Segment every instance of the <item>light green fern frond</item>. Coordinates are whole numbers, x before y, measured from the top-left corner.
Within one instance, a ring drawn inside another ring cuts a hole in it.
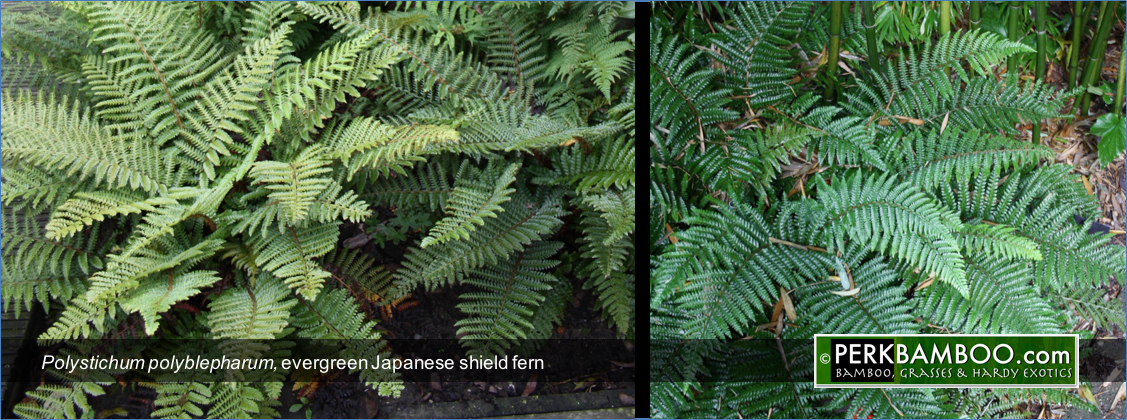
[[[68,104],[66,98],[56,101],[53,95],[45,95],[41,92],[35,97],[26,94],[13,98],[5,92],[0,131],[6,144],[0,154],[6,159],[20,160],[51,170],[60,171],[79,181],[91,180],[91,186],[106,185],[113,187],[139,189],[149,192],[164,191],[180,185],[183,177],[176,170],[171,158],[164,154],[153,144],[143,141],[133,141],[114,136],[100,125],[88,110],[82,110],[77,103]]]
[[[294,225],[306,218],[318,195],[327,188],[332,179],[322,176],[332,172],[327,150],[323,147],[315,146],[307,149],[289,162],[265,161],[255,163],[250,172],[251,177],[270,191],[269,198],[277,203],[278,207],[288,224]]]
[[[540,306],[545,299],[545,294],[554,280],[554,275],[546,271],[558,266],[558,261],[550,260],[559,250],[562,244],[557,242],[537,242],[514,254],[509,260],[488,264],[483,268],[473,270],[464,282],[478,287],[481,291],[462,294],[462,302],[456,307],[468,316],[455,324],[462,345],[471,349],[469,353],[481,356],[505,354],[507,349],[519,345],[521,340],[528,339],[533,326],[532,319],[534,309]]]
[[[255,264],[263,269],[271,272],[302,297],[311,300],[316,299],[324,281],[331,276],[317,264],[316,259],[326,254],[334,248],[339,234],[338,226],[341,222],[332,222],[300,228],[289,227],[280,232],[272,229],[263,231],[264,235],[253,237],[250,242],[257,253]]]
[[[375,322],[366,320],[354,300],[345,289],[326,291],[327,296],[315,301],[303,301],[295,312],[291,322],[300,328],[299,337],[321,340],[333,340],[343,347],[340,352],[341,357],[376,360],[377,356],[386,359],[390,357],[390,353],[380,335],[375,329]],[[398,375],[393,372],[375,368],[359,370],[359,378],[382,395],[398,397],[403,385],[397,379]]]
[[[447,217],[439,221],[431,230],[429,236],[421,241],[420,249],[432,244],[440,244],[449,240],[469,239],[469,233],[477,230],[474,225],[483,226],[487,217],[496,218],[498,212],[503,212],[502,204],[511,200],[510,195],[516,190],[508,187],[515,181],[516,173],[521,165],[516,162],[502,169],[492,163],[479,177],[469,177],[464,165],[446,207]]]
[[[350,176],[364,169],[373,169],[385,176],[392,171],[405,175],[404,168],[424,159],[420,158],[426,151],[435,149],[448,142],[456,142],[459,134],[453,129],[441,126],[417,125],[398,127],[382,123],[372,118],[359,118],[351,121],[342,127],[336,127],[326,135],[328,146],[334,157],[341,159],[349,169]]]
[[[407,256],[402,268],[397,272],[392,295],[401,296],[421,285],[430,290],[442,285],[460,283],[468,271],[496,261],[553,231],[563,222],[559,219],[564,214],[558,193],[550,193],[535,199],[527,193],[518,190],[511,200],[502,205],[503,211],[494,219],[472,232],[465,240],[448,241],[438,245],[415,249]]]
[[[173,199],[161,196],[148,198],[129,192],[111,192],[96,191],[92,192],[79,192],[60,206],[55,212],[46,227],[47,239],[59,239],[69,237],[95,222],[100,222],[116,216],[156,210],[156,206],[169,205],[177,203]]]

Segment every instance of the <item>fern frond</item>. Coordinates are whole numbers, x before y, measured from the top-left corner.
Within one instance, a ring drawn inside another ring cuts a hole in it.
[[[347,283],[355,281],[372,300],[385,298],[392,279],[392,274],[384,266],[376,264],[375,260],[360,250],[337,249],[324,257],[323,262],[323,268],[337,276]]]
[[[278,207],[288,224],[293,225],[309,217],[309,211],[319,194],[327,188],[332,179],[321,176],[332,172],[326,149],[320,146],[314,146],[308,148],[289,162],[263,161],[254,164],[250,172],[251,177],[270,191],[269,197],[277,203]]]
[[[137,287],[140,280],[152,274],[178,267],[182,264],[190,265],[211,256],[221,248],[223,241],[216,238],[201,240],[189,245],[183,239],[164,236],[155,239],[150,245],[133,252],[126,252],[111,255],[105,269],[94,274],[91,278],[91,285],[85,296],[91,303],[112,300]]]
[[[825,270],[832,264],[825,254],[779,244],[773,241],[766,221],[757,210],[739,203],[734,208],[711,212],[698,212],[686,220],[691,228],[678,233],[679,242],[675,245],[673,253],[666,253],[661,265],[671,271],[660,271],[654,276],[664,282],[666,278],[677,279],[680,284],[666,285],[678,291],[674,297],[678,310],[685,312],[691,321],[683,327],[690,337],[728,338],[734,329],[741,328],[760,313],[744,302],[777,301],[778,287],[793,288],[811,281],[825,279]],[[669,294],[675,290],[667,290],[663,294]]]
[[[686,43],[674,36],[664,36],[662,27],[651,24],[650,65],[651,118],[653,122],[650,135],[656,139],[652,160],[670,165],[685,147],[685,141],[691,139],[703,149],[706,142],[721,138],[714,124],[736,119],[739,114],[726,108],[730,89],[712,86],[711,81],[719,75],[718,71],[692,64],[702,60],[703,53],[691,50]]]
[[[518,189],[511,200],[502,205],[503,211],[497,217],[469,234],[467,239],[447,242],[424,249],[415,249],[407,256],[403,266],[396,274],[392,296],[402,296],[422,284],[429,290],[442,285],[460,283],[468,271],[496,261],[553,231],[563,222],[559,219],[564,214],[558,193],[550,193],[537,199]]]
[[[246,382],[215,382],[210,385],[212,397],[212,404],[208,411],[208,418],[256,418],[261,410],[260,404],[264,403],[265,397],[261,391],[255,388],[256,383]]]
[[[536,177],[533,181],[545,185],[570,185],[577,191],[602,190],[614,186],[621,190],[632,189],[635,184],[635,151],[632,145],[633,141],[629,137],[621,136],[611,140],[597,143],[589,154],[580,147],[563,148],[553,156],[553,169],[548,174]]]
[[[1063,326],[1058,318],[1059,314],[1042,300],[1038,291],[1028,281],[1032,273],[1026,262],[977,254],[968,254],[966,261],[970,292],[968,298],[960,295],[958,291],[941,283],[923,289],[913,301],[917,312],[929,322],[961,333],[983,333],[998,334],[1063,332]]]
[[[175,169],[170,157],[164,156],[156,146],[143,141],[132,141],[114,136],[97,122],[88,110],[82,110],[76,102],[68,105],[65,97],[57,105],[53,95],[46,96],[41,92],[35,97],[25,94],[15,98],[5,93],[1,132],[5,143],[0,155],[7,159],[20,160],[51,170],[60,171],[81,181],[92,179],[92,186],[107,185],[111,187],[139,189],[149,192],[163,192],[180,185],[182,177]]]
[[[1078,286],[1055,291],[1046,295],[1052,300],[1054,309],[1063,308],[1072,311],[1081,318],[1110,331],[1112,326],[1123,325],[1127,320],[1122,310],[1122,305],[1114,299],[1104,299],[1105,290],[1098,287],[1089,287],[1085,285]]]
[[[204,417],[203,408],[210,404],[212,400],[212,393],[209,385],[199,382],[160,382],[156,387],[157,396],[153,401],[154,409],[151,415],[155,418],[179,418]]]
[[[116,317],[118,308],[116,302],[92,303],[81,296],[77,296],[69,301],[57,320],[44,332],[37,339],[48,343],[85,338],[95,338],[107,330],[107,319],[112,320]]]
[[[175,275],[170,272],[167,276],[158,273],[140,282],[137,288],[125,296],[121,303],[121,308],[130,313],[136,312],[140,314],[145,322],[145,331],[147,335],[152,336],[158,328],[158,315],[167,311],[175,304],[199,293],[201,289],[206,288],[220,279],[215,271],[201,270]]]
[[[364,169],[373,169],[385,176],[392,171],[405,175],[403,168],[422,160],[421,156],[445,143],[458,141],[458,133],[453,129],[441,126],[416,125],[399,127],[389,125],[370,118],[359,118],[351,121],[341,128],[336,128],[327,134],[328,146],[335,158],[339,158],[349,169],[350,176]]]
[[[1055,154],[1048,148],[1034,143],[1022,142],[1003,137],[982,134],[976,130],[962,131],[949,127],[941,134],[934,130],[926,132],[920,131],[911,132],[899,142],[887,145],[891,151],[889,161],[891,170],[895,171],[920,188],[929,189],[948,181],[953,177],[967,178],[974,174],[986,175],[993,171],[1000,172],[1031,167],[1043,159],[1051,159]]]
[[[87,289],[88,278],[104,265],[105,250],[110,244],[98,242],[101,229],[99,223],[87,233],[80,233],[72,237],[54,240],[47,238],[36,218],[26,214],[20,215],[6,212],[0,220],[0,251],[3,255],[4,286],[3,291],[4,308],[8,308],[11,303],[22,300],[29,310],[32,299],[46,304],[49,300],[48,293],[63,299],[82,293]],[[17,304],[16,313],[20,312]]]
[[[470,292],[462,295],[463,302],[456,307],[468,316],[456,323],[457,333],[463,346],[472,349],[468,352],[479,356],[500,355],[527,339],[534,326],[532,319],[534,309],[540,306],[545,299],[545,294],[556,277],[547,271],[558,265],[558,261],[550,260],[563,245],[557,242],[537,242],[514,254],[509,260],[488,264],[483,268],[473,270],[463,282],[476,286],[481,292]]]
[[[842,248],[847,238],[861,242],[874,251],[908,262],[926,272],[935,273],[940,280],[949,283],[965,296],[968,292],[964,264],[950,229],[961,224],[955,214],[945,209],[918,189],[908,184],[898,182],[894,177],[873,174],[867,177],[859,173],[838,181],[831,186],[820,186],[818,199],[828,213],[826,223],[828,241],[832,249]]]
[[[288,46],[289,25],[285,24],[267,37],[247,46],[244,52],[220,74],[201,88],[200,97],[192,109],[184,111],[184,124],[191,129],[183,132],[183,139],[176,142],[180,149],[202,164],[202,170],[209,179],[215,179],[215,167],[221,164],[220,157],[230,155],[229,149],[235,142],[231,135],[245,133],[239,124],[250,119],[248,112],[257,110],[260,95],[270,84],[273,78],[278,58]]]
[[[906,287],[900,283],[898,272],[878,258],[862,261],[858,256],[865,253],[846,253],[845,263],[852,269],[850,274],[860,291],[852,296],[836,296],[829,292],[842,289],[840,282],[823,282],[797,288],[794,297],[801,311],[799,317],[812,316],[816,323],[820,323],[826,327],[820,331],[828,333],[871,334],[911,334],[917,332],[918,328],[910,314],[911,305],[905,298]]]
[[[709,51],[710,57],[722,65],[728,84],[741,90],[740,95],[747,96],[751,109],[781,101],[793,95],[793,90],[787,86],[796,71],[791,65],[794,59],[786,47],[791,44],[801,26],[802,19],[809,14],[810,2],[785,1],[765,3],[741,3],[733,11],[732,28],[722,27],[710,40],[717,48]]]
[[[433,211],[444,208],[454,189],[453,182],[448,173],[448,166],[439,161],[418,165],[414,172],[406,176],[388,177],[381,178],[373,187],[368,189],[364,197],[369,199],[373,204],[392,206],[400,208],[416,204],[420,204]]]
[[[245,288],[231,288],[210,302],[207,323],[216,338],[223,339],[258,340],[273,339],[288,325],[289,309],[297,303],[279,281],[268,274],[260,274],[252,286]]]
[[[455,183],[455,187],[445,209],[447,217],[439,221],[431,230],[429,236],[420,241],[420,249],[432,244],[440,244],[449,240],[469,239],[469,233],[477,230],[474,225],[483,226],[487,217],[496,218],[498,212],[503,212],[502,204],[511,200],[510,195],[516,190],[508,187],[515,181],[516,172],[520,169],[520,163],[513,163],[502,169],[492,163],[479,177],[470,178],[463,168]]]
[[[1015,233],[1016,229],[1011,226],[981,223],[982,224],[966,224],[960,229],[952,232],[959,243],[963,254],[968,255],[983,254],[991,256],[998,256],[1010,259],[1041,260],[1042,256],[1036,243]]]
[[[315,301],[303,301],[295,312],[292,321],[294,325],[300,327],[299,336],[312,339],[325,340],[335,340],[345,347],[340,352],[341,357],[374,360],[378,357],[385,359],[390,358],[390,353],[380,335],[375,329],[375,322],[366,320],[347,290],[337,289],[325,292],[327,296]],[[358,370],[360,379],[384,396],[398,396],[404,385],[396,380],[398,375],[394,372],[377,369]]]
[[[254,236],[250,241],[257,254],[255,264],[263,269],[271,272],[292,289],[297,289],[296,293],[309,300],[315,300],[325,281],[331,274],[323,270],[315,260],[331,251],[335,247],[339,232],[340,221],[301,228],[288,227],[284,231],[264,230],[264,236]]]
[[[47,239],[60,239],[68,237],[80,231],[88,225],[120,215],[156,210],[156,206],[176,204],[175,200],[165,197],[155,197],[146,199],[139,195],[127,192],[123,193],[94,191],[89,193],[83,192],[77,193],[58,208],[46,226]]]

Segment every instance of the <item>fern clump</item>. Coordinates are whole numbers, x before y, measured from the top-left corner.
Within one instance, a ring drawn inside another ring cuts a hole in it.
[[[1042,144],[1012,139],[1019,123],[1059,117],[1065,100],[1077,92],[1015,77],[996,78],[994,67],[1009,55],[1031,51],[1024,45],[985,31],[956,32],[909,45],[883,45],[885,57],[851,62],[848,74],[829,68],[841,90],[823,98],[817,56],[828,40],[829,7],[809,2],[752,2],[707,13],[686,5],[656,5],[650,28],[651,143],[650,148],[650,337],[652,341],[652,417],[799,418],[869,415],[873,418],[1019,415],[1020,393],[914,389],[813,389],[813,334],[1014,333],[1073,333],[1081,318],[1106,328],[1123,328],[1123,307],[1104,301],[1099,287],[1111,281],[1125,284],[1124,247],[1109,244],[1110,235],[1088,232],[1099,207],[1070,166],[1053,163],[1056,153]],[[858,16],[847,15],[843,44],[861,51],[865,44]],[[1058,393],[1054,402],[1088,406],[1077,394]]]
[[[326,340],[343,358],[391,357],[380,329],[360,303],[387,304],[410,293],[466,284],[457,335],[470,354],[534,352],[559,324],[574,286],[591,290],[608,325],[621,337],[633,337],[634,116],[632,4],[617,2],[522,5],[498,3],[400,4],[390,10],[353,2],[81,3],[39,4],[26,13],[4,13],[4,84],[31,87],[4,89],[1,115],[3,306],[17,313],[41,304],[51,324],[38,340],[78,352],[81,344],[136,334],[152,338],[137,354],[148,357],[171,354],[176,339],[214,339],[229,357],[261,358],[287,354],[286,339]],[[230,370],[214,381],[142,376],[140,383],[156,391],[154,417],[272,417],[287,374]],[[91,417],[90,399],[117,385],[105,371],[38,387],[15,412],[30,417]],[[381,224],[380,214],[393,214],[407,224],[405,257],[386,267],[361,251],[345,249],[341,229]],[[374,369],[351,372],[381,395],[397,396],[404,386],[394,372]]]

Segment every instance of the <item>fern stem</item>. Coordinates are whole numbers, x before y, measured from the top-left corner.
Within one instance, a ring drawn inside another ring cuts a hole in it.
[[[838,65],[838,60],[840,41],[840,33],[842,13],[842,2],[831,2],[831,12],[830,37],[828,50],[827,73],[829,80],[826,87],[825,94],[825,98],[832,101],[836,80],[836,69]]]
[[[1076,1],[1074,4],[1074,13],[1072,26],[1071,43],[1069,58],[1069,79],[1067,87],[1072,87],[1076,86],[1078,81],[1077,72],[1079,60],[1079,51],[1083,33],[1087,22],[1087,16],[1083,16],[1083,11],[1088,9],[1085,8],[1084,1]]]
[[[1082,86],[1086,87],[1090,87],[1098,81],[1103,62],[1103,58],[1106,47],[1106,40],[1111,28],[1112,24],[1115,6],[1111,5],[1109,1],[1102,1],[1100,12],[1098,19],[1098,29],[1095,38],[1090,47],[1088,60],[1085,65],[1082,82]],[[1078,114],[1083,117],[1088,115],[1090,99],[1090,93],[1085,89],[1082,94],[1079,104]]]
[[[981,20],[981,2],[971,1],[970,4],[970,21],[969,26],[972,31],[979,29]]]
[[[1044,79],[1046,67],[1047,40],[1045,28],[1047,9],[1046,2],[1036,2],[1036,23],[1037,45],[1037,57],[1035,65],[1035,81],[1039,81]],[[1040,144],[1041,122],[1037,120],[1034,124],[1032,137],[1031,141]]]
[[[879,66],[879,54],[877,48],[877,42],[875,28],[875,20],[871,1],[861,1],[863,20],[863,26],[865,27],[867,48],[868,52],[868,61],[870,69],[876,70]]]
[[[1009,1],[1009,11],[1007,35],[1010,41],[1018,41],[1019,37],[1018,31],[1021,9],[1022,11],[1022,2],[1018,1]],[[1017,54],[1008,56],[1007,65],[1007,74],[1019,74]]]
[[[1122,116],[1124,115],[1125,78],[1127,74],[1127,54],[1121,53],[1121,59],[1118,70],[1117,81],[1117,86],[1115,100],[1115,112]]]

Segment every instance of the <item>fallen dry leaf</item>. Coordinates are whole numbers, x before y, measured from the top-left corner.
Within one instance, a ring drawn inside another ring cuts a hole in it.
[[[797,320],[797,315],[793,303],[790,298],[789,295],[784,287],[780,286],[780,300],[782,303],[786,312],[788,318],[793,321]]]
[[[854,288],[846,291],[831,291],[830,293],[840,296],[852,296],[856,295],[859,291],[860,290],[859,286]]]
[[[538,376],[537,374],[533,374],[528,381],[524,390],[522,393],[522,396],[528,396],[532,394],[536,390],[537,386],[537,380]]]
[[[619,396],[620,400],[624,405],[629,406],[634,406],[635,404],[635,398],[631,396],[624,393],[620,393]]]

